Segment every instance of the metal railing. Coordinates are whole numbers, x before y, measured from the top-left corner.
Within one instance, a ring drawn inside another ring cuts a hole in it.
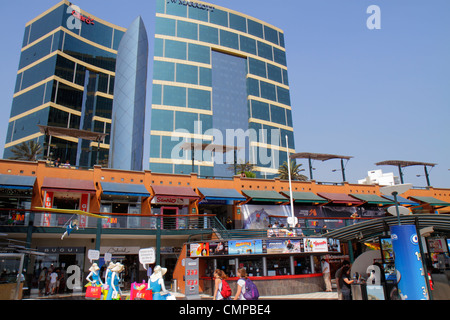
[[[131,214],[104,213],[105,218],[101,222],[102,229],[116,229],[157,230],[159,225],[161,230],[175,230],[180,232],[189,230],[190,235],[194,233],[190,230],[200,230],[199,234],[211,234],[211,236],[219,239],[262,238],[276,236],[288,236],[289,234],[309,236],[321,235],[329,231],[337,229],[372,218],[324,217],[302,217],[298,219],[300,226],[292,229],[288,227],[278,228],[248,229],[226,229],[216,216],[212,214],[207,214],[195,215],[191,214],[185,215],[153,215]],[[40,210],[10,209],[0,209],[0,227],[27,227],[31,225],[35,227],[60,228],[66,228],[70,222],[76,219],[78,220],[78,227],[81,229],[91,228],[93,229],[98,227],[97,223],[98,218],[84,215],[53,213]]]

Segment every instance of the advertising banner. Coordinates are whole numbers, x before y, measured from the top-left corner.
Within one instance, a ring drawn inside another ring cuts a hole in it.
[[[251,254],[262,254],[263,252],[262,244],[262,240],[231,240],[233,241],[228,241],[228,251],[230,255]]]
[[[304,239],[305,243],[304,244],[305,252],[310,252],[317,253],[324,252],[328,252],[328,243],[327,238],[306,238]]]
[[[397,271],[398,287],[402,300],[428,300],[428,295],[426,283],[418,241],[417,231],[415,225],[400,225],[390,227],[392,243],[395,259],[395,267]]]
[[[268,254],[289,253],[298,253],[303,252],[302,247],[303,249],[303,239],[292,240],[290,239],[277,239],[275,240],[267,240],[266,242],[267,252]]]

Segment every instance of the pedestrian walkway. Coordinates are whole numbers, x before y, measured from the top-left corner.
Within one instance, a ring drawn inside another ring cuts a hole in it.
[[[259,300],[338,300],[338,296],[337,292],[333,291],[334,292],[319,292],[298,294],[284,295],[260,296]],[[22,299],[25,300],[81,300],[85,299],[85,294],[80,292],[79,293],[65,294],[58,294],[39,297],[37,295]],[[172,293],[176,298],[178,300],[185,300],[185,294],[174,292],[176,293]],[[201,300],[211,300],[214,298],[212,296],[204,294],[200,294]],[[129,292],[123,292],[122,296],[125,301],[128,298],[130,294]]]

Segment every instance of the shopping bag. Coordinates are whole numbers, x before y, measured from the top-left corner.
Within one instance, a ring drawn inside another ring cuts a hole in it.
[[[86,289],[86,298],[94,298],[98,299],[101,297],[102,289],[100,286],[88,286]]]
[[[144,283],[138,283],[134,282],[131,286],[130,295],[130,300],[152,300],[152,292],[151,290],[147,290],[147,285],[144,281]]]

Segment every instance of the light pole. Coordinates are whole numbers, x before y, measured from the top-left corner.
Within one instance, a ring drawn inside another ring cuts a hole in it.
[[[292,184],[291,179],[290,160],[288,138],[287,134],[285,137],[286,139],[287,158],[288,176],[289,181],[290,197],[290,202],[291,216],[289,220],[288,218],[288,221],[291,227],[294,228],[296,223],[295,220],[293,202]]]

